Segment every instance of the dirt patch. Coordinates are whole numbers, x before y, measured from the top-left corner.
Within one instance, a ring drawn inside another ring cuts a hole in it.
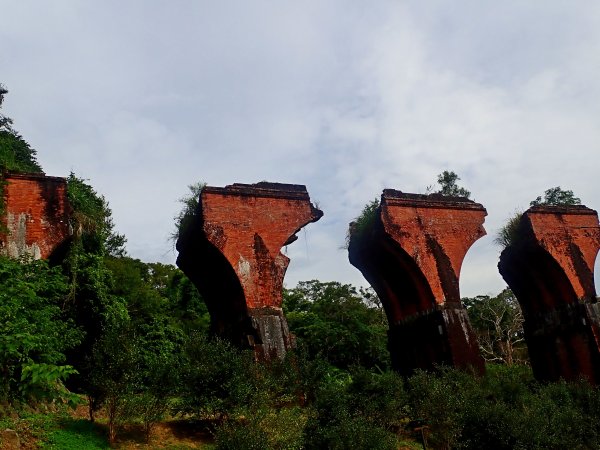
[[[203,448],[214,443],[214,438],[206,426],[201,423],[177,420],[163,422],[156,424],[152,431],[150,442],[146,445],[142,425],[129,425],[120,430],[117,436],[117,448],[122,449],[158,449],[167,448],[190,449]]]

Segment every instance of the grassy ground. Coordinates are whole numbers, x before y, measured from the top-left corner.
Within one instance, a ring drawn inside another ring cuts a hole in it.
[[[85,417],[87,411],[83,406],[76,410],[68,412],[26,413],[18,418],[9,418],[0,420],[0,427],[14,429],[19,434],[21,442],[21,449],[27,450],[40,449],[73,450],[96,450],[111,449],[107,437],[108,433],[105,421],[101,416],[94,424]],[[157,424],[153,430],[150,443],[146,443],[141,425],[129,425],[120,430],[114,448],[123,450],[140,449],[168,449],[173,450],[202,449],[209,450],[214,448],[214,439],[206,426],[197,422],[178,420],[169,420]],[[421,443],[408,440],[400,443],[399,449],[406,450],[422,449]]]
[[[21,442],[21,448],[27,450],[37,449],[84,450],[109,449],[107,427],[105,421],[101,416],[94,424],[84,417],[87,411],[85,407],[81,407],[76,410],[68,412],[24,413],[19,417],[7,418],[0,420],[1,429],[9,428],[18,432]],[[202,424],[187,421],[171,420],[157,424],[153,430],[150,442],[146,443],[141,425],[129,425],[120,430],[116,444],[113,448],[122,449],[213,449],[213,437]]]

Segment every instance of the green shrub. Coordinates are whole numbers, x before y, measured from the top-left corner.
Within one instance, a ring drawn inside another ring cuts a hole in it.
[[[219,428],[215,435],[216,444],[216,448],[220,450],[269,450],[267,435],[259,427],[252,423],[248,424],[240,423],[236,421],[227,421]]]
[[[523,213],[521,212],[517,212],[508,219],[505,225],[501,227],[494,239],[494,243],[501,247],[501,248],[505,248],[517,242],[519,238],[519,230]]]
[[[65,319],[61,307],[65,301],[67,293],[66,278],[55,268],[51,269],[45,261],[18,261],[0,256],[0,368],[0,402],[6,402],[44,400],[70,400],[70,395],[62,383],[69,375],[75,373],[72,367],[65,364],[65,352],[79,343],[82,337],[81,330],[74,326],[72,321]]]
[[[215,434],[217,449],[272,449],[291,450],[304,448],[303,442],[304,438],[303,434],[307,416],[307,410],[299,407],[281,408],[263,407],[245,416],[241,419],[230,419],[217,429]]]
[[[195,217],[199,214],[200,204],[200,198],[202,191],[207,184],[204,182],[198,182],[188,186],[189,194],[179,199],[179,203],[183,205],[182,209],[174,219],[175,229],[171,235],[171,239],[175,244],[182,234],[183,235],[193,222]]]
[[[397,373],[390,371],[378,373],[360,368],[355,368],[352,372],[352,381],[348,386],[349,401],[351,410],[365,418],[368,418],[370,422],[385,430],[397,432],[403,427],[409,414],[409,399],[402,379]]]
[[[542,385],[534,381],[529,368],[516,366],[490,366],[485,377],[478,379],[453,369],[444,369],[435,374],[419,372],[408,380],[408,391],[412,410],[411,419],[423,419],[428,426],[428,444],[434,448],[448,448],[479,449],[483,448],[506,449],[587,448],[600,448],[600,434],[592,423],[598,423],[600,407],[600,390],[585,383],[568,383],[564,381]]]
[[[454,369],[440,368],[439,372],[433,374],[421,371],[417,371],[408,381],[408,390],[413,420],[423,421],[429,427],[428,438],[429,443],[435,448],[446,448],[453,447],[461,440],[463,428],[463,414],[469,403],[481,401],[478,386],[478,380],[471,375]]]
[[[401,380],[396,374],[391,373],[377,374],[360,369],[343,382],[336,378],[326,379],[317,388],[313,405],[314,412],[308,420],[305,435],[305,448],[320,448],[343,449],[347,448],[366,449],[386,449],[397,448],[398,442],[397,431],[406,412],[406,399]]]
[[[253,367],[252,355],[248,352],[243,352],[235,348],[227,342],[220,339],[209,339],[203,335],[192,333],[184,347],[183,361],[180,369],[181,389],[179,393],[179,401],[175,407],[176,412],[195,416],[199,418],[211,418],[225,416],[233,412],[240,405],[246,405],[255,392],[252,373]]]
[[[351,238],[360,238],[365,232],[374,222],[377,216],[380,204],[380,200],[376,197],[375,199],[366,204],[361,212],[350,225],[346,237],[346,243],[345,248],[348,248]]]

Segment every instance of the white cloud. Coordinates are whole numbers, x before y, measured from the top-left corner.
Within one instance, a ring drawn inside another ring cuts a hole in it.
[[[51,175],[66,175],[72,169],[89,180],[110,202],[118,229],[128,235],[131,255],[147,260],[175,261],[168,238],[179,197],[186,194],[187,185],[201,179],[215,185],[266,180],[306,184],[312,198],[318,200],[326,216],[306,230],[309,253],[300,240],[288,248],[292,260],[286,281],[314,278],[364,284],[361,274],[349,264],[342,246],[348,222],[385,187],[421,193],[443,169],[456,170],[476,199],[489,209],[486,225],[489,235],[473,246],[463,266],[461,286],[464,295],[499,291],[504,285],[496,270],[498,250],[491,244],[493,234],[515,209],[523,209],[547,188],[558,185],[571,189],[591,208],[600,208],[597,179],[600,105],[600,7],[593,1],[580,2],[577,7],[561,2],[403,2],[303,2],[298,4],[265,2],[101,2],[58,1],[48,5],[26,0],[3,5],[1,74],[10,91],[3,110],[15,119],[15,126],[38,151],[41,164]]]

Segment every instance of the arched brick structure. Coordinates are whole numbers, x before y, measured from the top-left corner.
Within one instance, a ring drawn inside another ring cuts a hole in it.
[[[521,218],[515,241],[502,252],[498,266],[500,272],[517,297],[525,317],[524,329],[534,375],[540,380],[575,379],[584,375],[591,383],[600,384],[600,310],[597,302],[594,281],[594,262],[600,246],[600,230],[597,212],[583,206],[535,206],[526,211]]]
[[[486,233],[482,225],[487,214],[484,207],[465,198],[445,197],[437,194],[427,195],[407,194],[386,188],[381,197],[381,203],[372,222],[360,233],[352,230],[349,245],[349,262],[359,269],[378,294],[386,311],[389,323],[388,344],[394,368],[404,374],[411,374],[416,368],[431,369],[438,364],[474,369],[478,373],[484,373],[484,362],[480,355],[477,340],[471,328],[465,308],[461,304],[459,289],[459,278],[462,262],[467,251],[474,242]]]
[[[281,248],[297,240],[296,233],[307,224],[319,220],[323,213],[312,205],[305,186],[262,182],[253,185],[235,184],[223,188],[206,186],[202,191],[200,199],[200,209],[194,221],[181,235],[177,243],[179,253],[177,264],[197,287],[207,304],[211,317],[213,332],[229,339],[238,345],[253,347],[258,358],[281,357],[292,344],[286,320],[281,309],[283,280],[290,260],[280,252]]]
[[[3,226],[0,230],[0,254],[16,258],[23,256],[29,256],[35,259],[47,259],[64,243],[69,239],[69,219],[70,207],[68,203],[66,179],[57,177],[50,177],[43,174],[17,174],[8,172],[0,176],[0,182],[3,186],[4,215],[0,219]]]

